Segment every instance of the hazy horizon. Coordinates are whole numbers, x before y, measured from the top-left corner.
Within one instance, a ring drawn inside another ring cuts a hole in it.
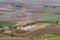
[[[12,2],[16,3],[14,2],[21,3],[21,2],[24,3],[32,3],[36,4],[45,3],[50,3],[55,4],[53,3],[58,4],[60,4],[60,0],[0,0],[0,2],[9,2],[7,3],[11,2],[14,3]]]

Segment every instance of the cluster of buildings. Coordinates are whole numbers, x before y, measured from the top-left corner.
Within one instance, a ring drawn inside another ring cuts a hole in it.
[[[8,26],[4,27],[6,26],[1,26],[0,29],[4,29],[5,31],[2,33],[11,33],[13,31],[18,30],[22,30],[29,31],[33,29],[33,28],[37,26],[35,23],[28,23],[28,24],[21,26],[23,25],[12,26]]]

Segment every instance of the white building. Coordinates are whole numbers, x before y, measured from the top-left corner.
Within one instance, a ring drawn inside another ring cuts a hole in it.
[[[7,30],[6,30],[2,33],[11,33],[13,31]]]
[[[19,28],[22,30],[26,30],[27,31],[32,29],[32,26],[31,25],[29,26]]]

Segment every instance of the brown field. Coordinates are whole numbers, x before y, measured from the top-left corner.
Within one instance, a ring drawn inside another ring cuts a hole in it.
[[[36,30],[37,31],[30,32],[26,34],[31,35],[33,36],[31,37],[35,37],[43,34],[51,34],[55,33],[59,34],[60,32],[60,25],[56,26],[49,26],[45,28]]]
[[[14,38],[10,37],[6,38],[8,37],[3,37],[1,38],[0,39],[1,40],[31,40],[27,38],[21,38],[13,37]]]
[[[0,10],[0,13],[11,13],[13,14],[20,13],[12,10]]]

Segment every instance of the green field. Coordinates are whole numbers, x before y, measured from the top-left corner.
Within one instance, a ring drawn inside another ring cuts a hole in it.
[[[46,34],[41,36],[42,40],[60,40],[60,35],[54,34]]]
[[[60,35],[56,34],[45,34],[43,35],[38,36],[40,37],[34,38],[32,39],[34,40],[60,40]]]
[[[43,14],[36,14],[32,15],[35,17],[35,16],[39,17],[44,20],[52,22],[56,22],[56,21],[60,22],[60,15],[52,14],[45,13]]]
[[[17,24],[15,23],[17,22],[7,21],[0,21],[0,26],[9,26]]]

